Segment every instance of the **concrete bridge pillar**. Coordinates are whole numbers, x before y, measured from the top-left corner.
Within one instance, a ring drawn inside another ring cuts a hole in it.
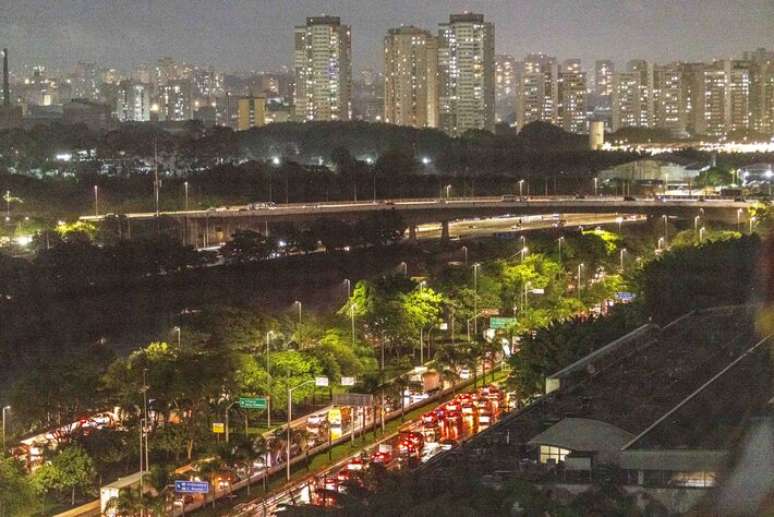
[[[417,239],[416,234],[416,225],[412,224],[413,225],[409,225],[409,240],[412,242],[416,242]]]
[[[445,220],[441,222],[442,227],[441,232],[441,241],[442,245],[444,245],[448,244],[450,240],[449,229],[449,221]]]

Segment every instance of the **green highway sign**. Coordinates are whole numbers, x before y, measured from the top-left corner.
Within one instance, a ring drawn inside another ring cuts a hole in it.
[[[490,328],[495,329],[500,329],[505,328],[516,323],[517,319],[514,317],[490,317]]]
[[[267,409],[268,405],[267,398],[251,397],[240,397],[239,402],[239,407],[245,409]]]

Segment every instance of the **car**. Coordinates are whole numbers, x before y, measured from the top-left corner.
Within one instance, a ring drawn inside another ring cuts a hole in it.
[[[631,202],[637,200],[632,196],[624,196],[624,201]]]
[[[736,202],[744,202],[747,200],[744,197],[738,196],[734,198],[735,203]]]
[[[466,380],[470,379],[471,375],[470,369],[468,368],[462,368],[461,370],[460,368],[459,376],[461,380]]]
[[[422,416],[422,421],[423,425],[432,427],[436,425],[438,421],[438,419],[435,413],[431,412],[427,413]]]
[[[515,202],[516,200],[516,196],[512,194],[506,194],[501,197],[501,201],[504,202]]]
[[[584,199],[587,197],[583,194],[576,194],[575,197],[575,199]]]
[[[371,462],[375,464],[386,464],[392,462],[392,454],[388,452],[377,451],[372,454],[371,458]]]
[[[321,414],[314,414],[307,417],[307,425],[315,426],[319,426],[325,419],[325,415]]]

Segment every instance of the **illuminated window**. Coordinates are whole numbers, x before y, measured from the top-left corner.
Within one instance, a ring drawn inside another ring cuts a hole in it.
[[[546,464],[551,459],[553,459],[555,463],[563,462],[565,458],[571,451],[566,449],[561,448],[552,446],[540,445],[540,463]]]

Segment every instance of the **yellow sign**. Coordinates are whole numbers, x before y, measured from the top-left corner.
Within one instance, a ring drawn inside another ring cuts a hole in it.
[[[224,433],[225,431],[225,427],[224,423],[217,423],[217,422],[212,424],[212,431],[215,433]]]
[[[340,408],[333,407],[329,410],[327,416],[329,424],[330,440],[333,441],[338,440],[342,435],[342,413]]]

